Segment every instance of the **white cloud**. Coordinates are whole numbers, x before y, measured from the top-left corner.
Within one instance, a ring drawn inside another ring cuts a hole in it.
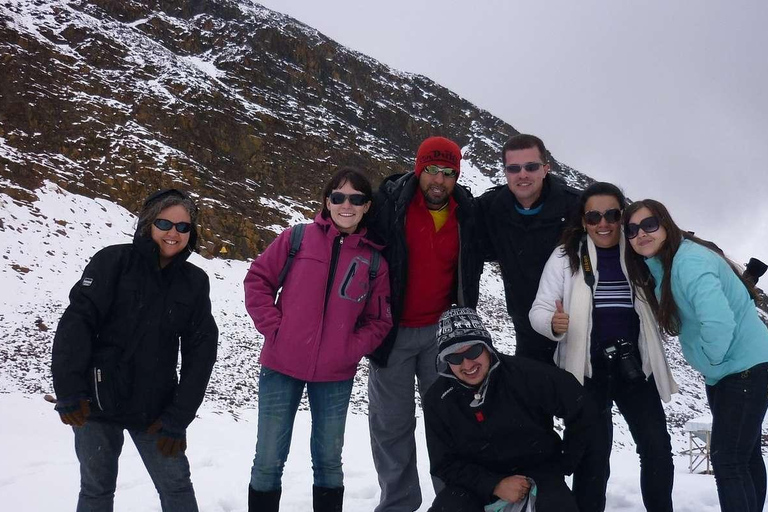
[[[331,0],[323,2],[269,0],[261,3],[294,17],[347,46],[378,59],[395,68],[426,75],[523,131],[540,135],[558,159],[594,177],[620,184],[632,198],[652,196],[665,202],[682,226],[710,237],[741,262],[754,254],[768,262],[768,205],[762,206],[768,198],[768,70],[764,54],[768,39],[764,24],[768,16],[768,2],[748,0],[735,5],[715,0],[676,2],[653,0],[643,3],[554,0],[534,2],[492,0],[480,2],[392,0],[386,4]]]

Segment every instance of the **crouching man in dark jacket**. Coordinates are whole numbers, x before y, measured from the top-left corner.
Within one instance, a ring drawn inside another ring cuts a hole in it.
[[[429,512],[482,512],[485,505],[495,504],[494,510],[507,510],[529,497],[534,500],[537,512],[577,512],[576,503],[564,480],[564,475],[570,474],[589,444],[596,413],[577,380],[567,372],[529,359],[499,354],[493,348],[490,335],[475,312],[469,308],[452,308],[440,317],[437,335],[440,376],[425,396],[423,404],[431,473],[444,481],[447,487],[437,495]],[[563,418],[565,430],[562,440],[554,429],[553,416]]]

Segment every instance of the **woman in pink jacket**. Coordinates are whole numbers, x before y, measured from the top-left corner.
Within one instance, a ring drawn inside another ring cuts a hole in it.
[[[341,460],[346,415],[358,362],[377,347],[391,328],[388,269],[378,253],[379,248],[366,238],[365,215],[371,204],[371,183],[355,168],[341,168],[323,190],[323,209],[305,229],[298,249],[280,287],[280,276],[289,258],[292,228],[285,230],[252,264],[244,281],[246,307],[264,341],[260,357],[258,434],[249,490],[249,511],[278,511],[281,491],[281,477],[289,449],[295,415],[306,384],[312,418],[311,450],[314,479],[313,494],[314,511],[342,511],[343,479]]]

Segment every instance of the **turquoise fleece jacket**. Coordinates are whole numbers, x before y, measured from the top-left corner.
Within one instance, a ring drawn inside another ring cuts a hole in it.
[[[754,303],[745,287],[724,259],[712,251],[690,240],[684,240],[673,259],[671,281],[672,294],[678,309],[681,324],[679,338],[684,356],[691,366],[703,374],[708,385],[713,385],[726,376],[743,371],[763,362],[768,362],[768,329],[758,316]],[[656,282],[656,296],[660,298],[660,288],[664,273],[660,261],[656,257],[645,260]]]

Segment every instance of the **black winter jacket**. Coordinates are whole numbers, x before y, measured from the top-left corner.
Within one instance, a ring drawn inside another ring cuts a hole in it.
[[[539,281],[545,265],[554,249],[560,244],[560,238],[570,216],[576,214],[580,192],[566,185],[560,178],[548,174],[544,182],[544,198],[542,210],[533,216],[524,216],[516,210],[514,196],[507,185],[495,186],[478,198],[483,238],[482,246],[486,249],[485,257],[486,261],[498,261],[503,278],[508,314],[512,317],[515,328],[517,353],[550,363],[557,343],[539,334],[531,327],[528,315],[538,290]]]
[[[92,401],[90,420],[113,422],[128,428],[145,428],[159,418],[168,430],[182,431],[189,425],[202,401],[216,357],[218,330],[211,312],[208,278],[204,271],[187,261],[189,251],[183,250],[164,269],[159,268],[157,246],[151,239],[137,235],[132,244],[110,246],[97,252],[85,269],[82,277],[70,292],[70,303],[59,322],[53,345],[52,371],[55,391],[61,400],[68,401],[89,397]],[[90,367],[96,363],[120,361],[125,350],[133,353],[127,361],[121,361],[115,375],[120,381],[121,406],[113,413],[102,412],[89,392]],[[176,371],[180,346],[181,352],[180,380]],[[195,236],[191,236],[189,246],[193,248]]]
[[[493,354],[501,363],[490,371],[488,386],[483,404],[478,407],[470,407],[475,391],[453,377],[440,376],[427,392],[423,404],[427,444],[430,460],[430,471],[449,486],[455,485],[471,490],[486,502],[492,501],[493,490],[502,479],[515,474],[531,477],[555,477],[571,473],[592,441],[597,412],[593,404],[575,378],[563,370],[528,359],[514,356]],[[565,427],[562,440],[554,429],[553,415],[564,419]]]
[[[405,233],[406,214],[415,193],[420,193],[416,173],[410,173],[393,175],[385,179],[374,196],[372,208],[368,215],[367,224],[369,231],[369,238],[384,246],[383,254],[389,265],[391,310],[393,321],[393,327],[382,344],[373,354],[369,355],[369,359],[380,366],[385,366],[394,344],[402,312],[408,267],[408,252]],[[458,305],[476,308],[479,296],[479,282],[483,267],[483,257],[479,244],[476,206],[470,191],[456,183],[453,193],[453,197],[457,204],[456,213],[459,226],[460,253],[455,301]]]

